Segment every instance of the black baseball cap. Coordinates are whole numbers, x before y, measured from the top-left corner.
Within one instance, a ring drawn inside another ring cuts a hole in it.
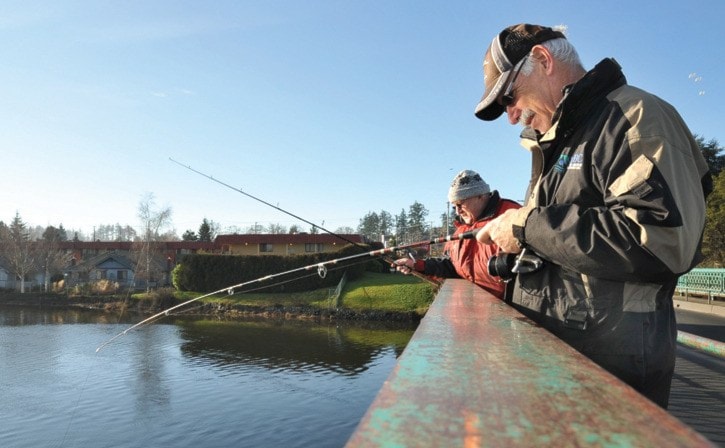
[[[475,110],[475,116],[482,120],[489,121],[497,119],[506,109],[496,101],[500,95],[514,68],[531,50],[536,45],[557,38],[565,38],[564,34],[549,27],[527,24],[518,24],[506,28],[494,38],[485,55],[483,65],[485,91]]]

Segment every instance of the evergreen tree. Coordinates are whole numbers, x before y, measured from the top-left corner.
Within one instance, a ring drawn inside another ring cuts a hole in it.
[[[713,176],[713,190],[707,199],[706,222],[703,238],[702,251],[705,258],[703,266],[721,267],[725,266],[725,177],[721,173],[725,164],[725,149],[719,146],[718,142],[714,139],[707,141],[701,136],[695,135],[695,139],[700,148]]]
[[[725,267],[725,175],[721,174],[715,178],[713,191],[708,198],[706,214],[707,217],[703,239],[703,253],[705,257],[704,265],[719,268]]]
[[[58,242],[67,241],[67,235],[65,230],[62,224],[57,228],[51,225],[47,227],[42,234],[41,240],[48,242]]]
[[[195,232],[191,230],[187,230],[183,233],[182,237],[182,241],[197,241],[200,239],[199,238]]]
[[[725,166],[725,148],[719,146],[717,140],[713,139],[706,142],[703,136],[695,135],[695,139],[705,158],[710,169],[710,171],[713,176],[717,176],[722,171]]]
[[[411,239],[415,241],[422,240],[429,230],[425,220],[429,211],[420,203],[416,201],[409,207],[408,218],[408,231]]]
[[[393,228],[393,220],[392,216],[389,212],[385,211],[381,211],[379,215],[379,233],[386,236],[390,235]]]
[[[357,229],[358,233],[362,235],[369,240],[373,240],[377,241],[380,237],[380,219],[379,215],[375,212],[369,212],[361,219]]]
[[[206,218],[204,218],[199,228],[198,235],[198,240],[204,242],[210,242],[214,239],[215,235],[213,235],[211,224],[209,222]]]
[[[407,242],[411,242],[413,240],[406,239],[407,235],[408,223],[408,218],[407,213],[402,208],[400,214],[396,216],[395,221],[395,234],[397,243],[400,244]]]

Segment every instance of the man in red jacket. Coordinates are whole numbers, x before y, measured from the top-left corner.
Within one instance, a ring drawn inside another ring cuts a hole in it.
[[[483,245],[472,239],[450,241],[446,245],[447,257],[416,260],[409,258],[402,258],[395,261],[395,266],[398,271],[408,274],[413,269],[424,274],[444,278],[466,278],[500,298],[504,298],[505,284],[501,279],[490,275],[487,268],[489,259],[499,251],[495,244]],[[507,210],[521,207],[514,201],[500,198],[497,191],[491,191],[489,186],[476,171],[464,170],[455,177],[449,190],[448,198],[457,213],[454,222],[456,235],[480,228]]]

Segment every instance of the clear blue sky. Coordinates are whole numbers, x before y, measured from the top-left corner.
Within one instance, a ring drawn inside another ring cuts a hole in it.
[[[331,230],[344,226],[357,227],[360,218],[370,211],[398,213],[416,201],[425,205],[436,223],[445,211],[447,189],[454,175],[462,169],[477,169],[492,187],[511,199],[523,199],[529,173],[529,155],[518,144],[519,128],[501,119],[492,123],[477,121],[472,112],[482,93],[481,59],[493,36],[506,26],[522,22],[568,26],[568,34],[588,68],[606,56],[618,59],[630,83],[655,93],[676,106],[694,133],[725,143],[723,127],[724,32],[725,2],[718,0],[691,2],[634,1],[585,2],[541,1],[496,2],[484,1],[205,1],[5,1],[0,4],[0,220],[10,222],[17,211],[29,225],[55,225],[90,233],[96,224],[138,225],[137,206],[147,192],[154,194],[157,206],[171,206],[176,231],[197,230],[204,217],[226,226],[245,228],[254,223],[309,226],[169,162],[169,156]]]

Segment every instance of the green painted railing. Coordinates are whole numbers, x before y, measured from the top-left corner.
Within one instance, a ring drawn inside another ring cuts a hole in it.
[[[676,292],[688,298],[690,294],[706,295],[710,303],[716,297],[725,298],[725,269],[703,268],[696,268],[679,278]]]
[[[631,447],[710,447],[714,445],[690,428],[505,303],[468,281],[447,279],[390,375],[347,444],[347,448],[370,447],[526,447],[544,446]]]

